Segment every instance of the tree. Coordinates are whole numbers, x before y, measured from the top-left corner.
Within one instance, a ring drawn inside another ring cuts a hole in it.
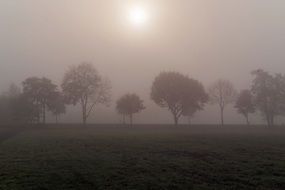
[[[18,98],[14,99],[13,103],[11,106],[14,111],[13,114],[14,118],[17,123],[33,123],[31,124],[37,123],[37,125],[40,121],[39,117],[40,113],[42,110],[39,105],[35,104],[30,97],[29,97],[25,94],[22,93]]]
[[[65,114],[66,110],[65,101],[64,103],[64,98],[61,92],[56,92],[53,94],[53,98],[52,101],[49,102],[49,106],[50,110],[55,117],[56,119],[56,123],[58,123],[58,119],[61,114]]]
[[[7,92],[4,92],[0,97],[0,122],[3,123],[13,124],[34,123],[38,123],[38,117],[41,110],[39,106],[35,105],[31,98],[28,94],[24,94],[22,93],[20,88],[13,84],[12,84]]]
[[[9,91],[7,91],[0,95],[0,122],[3,123],[15,124],[16,123],[15,116],[15,111],[16,111],[15,107],[16,103],[15,103],[20,96],[21,94],[21,89],[17,86],[15,84],[11,84],[8,90]]]
[[[109,81],[103,80],[96,70],[92,64],[88,63],[83,63],[79,65],[71,67],[65,74],[63,81],[61,86],[62,86],[64,96],[67,103],[75,105],[79,103],[82,109],[82,117],[83,123],[85,126],[87,119],[90,115],[94,108],[98,104],[103,104],[107,105],[110,100],[110,89],[111,89]]]
[[[161,72],[155,79],[152,85],[151,94],[151,98],[155,103],[161,107],[167,107],[173,115],[175,125],[177,125],[180,117],[184,114],[186,114],[188,110],[192,109],[192,110],[196,111],[200,109],[203,109],[204,105],[207,101],[208,97],[206,93],[202,84],[196,80],[189,78],[189,77],[176,72]]]
[[[130,123],[132,126],[133,122],[133,114],[135,114],[140,112],[145,108],[143,104],[143,100],[141,100],[139,96],[135,94],[127,94],[123,96],[117,101],[117,104],[116,108],[119,114],[121,114],[124,116],[128,115],[130,119]]]
[[[4,94],[1,94],[0,97],[0,123],[3,124],[5,123],[6,124],[11,122],[11,117],[10,112],[11,114],[10,102],[10,98]]]
[[[23,97],[25,97],[27,102],[29,102],[34,105],[35,108],[38,109],[38,114],[37,112],[38,121],[36,122],[40,123],[41,121],[40,120],[42,119],[42,123],[46,124],[46,112],[49,107],[49,101],[50,103],[53,99],[53,94],[56,93],[57,87],[55,84],[53,84],[51,80],[44,77],[42,78],[35,77],[32,77],[28,78],[22,83],[23,87]]]
[[[222,127],[224,124],[224,113],[225,107],[229,104],[233,103],[235,100],[237,92],[236,91],[234,88],[233,84],[230,81],[222,79],[219,79],[210,86],[209,89],[210,103],[214,104],[218,104],[220,109],[221,123]]]
[[[273,126],[275,117],[279,115],[283,115],[284,114],[285,106],[285,76],[281,75],[282,74],[277,74],[274,76],[269,74],[269,73],[262,70],[256,70],[251,73],[255,76],[255,77],[252,83],[252,90],[251,88],[254,98],[254,102],[258,110],[262,113],[265,118],[267,122],[268,126]]]
[[[237,109],[238,113],[242,114],[245,118],[248,126],[250,124],[249,119],[249,114],[255,112],[255,108],[253,100],[253,97],[250,91],[251,90],[242,90],[238,96],[237,100],[236,101],[235,108]]]
[[[197,111],[201,109],[200,108],[193,105],[194,106],[188,106],[188,108],[184,109],[183,113],[181,114],[184,116],[188,118],[188,124],[191,125],[192,121],[191,123],[192,119]]]
[[[21,88],[16,85],[17,84],[12,83],[9,87],[8,91],[3,94],[5,95],[12,98],[19,97],[21,94]]]

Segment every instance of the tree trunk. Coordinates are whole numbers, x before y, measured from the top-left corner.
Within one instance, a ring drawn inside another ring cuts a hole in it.
[[[178,118],[175,114],[174,116],[174,124],[177,125],[178,125]]]
[[[225,108],[221,107],[221,125],[224,126],[224,109]]]
[[[271,115],[270,120],[271,125],[273,128],[274,124],[274,115]]]
[[[58,114],[55,115],[56,119],[56,124],[58,124]]]
[[[188,118],[188,124],[191,125],[192,123],[191,119],[192,120],[191,116],[190,115]]]
[[[126,120],[125,117],[126,117],[124,113],[123,115],[123,124],[125,125],[126,124]]]
[[[43,124],[47,123],[46,122],[46,104],[44,102],[43,107],[43,111],[42,109],[43,113]]]
[[[41,115],[42,109],[41,111],[42,108],[39,102],[37,100],[36,105],[36,116],[33,120],[35,121],[32,123],[39,124],[41,123]]]
[[[87,121],[87,115],[86,106],[82,105],[82,115],[83,125],[86,125]]]
[[[246,114],[246,119],[247,125],[250,125],[249,118],[248,114],[247,116]]]
[[[133,114],[131,114],[129,115],[130,119],[130,125],[133,125]]]
[[[268,113],[266,113],[267,127],[270,127],[271,123],[270,121],[270,117]]]
[[[41,111],[39,108],[37,111],[37,115],[36,119],[35,123],[36,121],[36,124],[40,124],[41,122]]]

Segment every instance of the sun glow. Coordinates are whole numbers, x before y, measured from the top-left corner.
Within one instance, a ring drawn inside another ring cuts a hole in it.
[[[129,21],[135,26],[140,27],[146,24],[149,18],[149,14],[145,7],[144,7],[140,5],[135,5],[137,6],[134,6],[129,9],[129,13],[128,18],[129,16]]]

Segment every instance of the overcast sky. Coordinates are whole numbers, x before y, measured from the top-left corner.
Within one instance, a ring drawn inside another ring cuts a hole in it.
[[[140,28],[134,28],[125,17],[127,7],[139,1],[132,0],[0,0],[0,90],[4,91],[11,82],[18,84],[29,76],[45,76],[60,84],[62,77],[68,66],[85,61],[92,62],[99,72],[112,81],[114,102],[123,94],[129,92],[135,92],[143,98],[148,108],[134,119],[139,123],[149,123],[172,122],[172,118],[167,111],[156,106],[149,99],[150,87],[154,78],[161,71],[178,71],[201,81],[206,87],[218,78],[228,79],[234,83],[237,89],[249,88],[251,80],[250,71],[260,68],[273,72],[285,72],[285,0],[152,0],[140,1],[147,6],[149,17],[148,23]],[[109,108],[98,108],[91,121],[102,122],[118,122],[119,118],[116,114],[113,105]],[[197,114],[194,122],[218,123],[219,119],[217,107],[209,106],[207,110]],[[244,122],[231,108],[226,115],[226,122],[235,123]],[[75,110],[70,110],[65,118],[66,121],[77,121],[80,117]]]

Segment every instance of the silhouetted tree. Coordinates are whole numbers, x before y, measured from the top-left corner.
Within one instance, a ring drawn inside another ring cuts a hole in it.
[[[251,124],[250,123],[249,120],[249,114],[255,112],[255,108],[253,100],[253,97],[250,91],[251,90],[242,90],[238,96],[236,101],[235,108],[237,109],[238,113],[242,114],[245,117],[247,125]]]
[[[15,116],[15,106],[14,108],[15,103],[19,97],[21,93],[21,89],[17,86],[15,84],[11,84],[8,90],[9,91],[7,91],[0,95],[0,122],[4,124],[4,123],[9,124],[16,123]]]
[[[270,75],[269,73],[262,70],[257,70],[252,72],[252,73],[255,77],[252,84],[252,92],[254,96],[254,101],[258,110],[263,114],[267,122],[268,126],[273,126],[274,124],[274,119],[276,116],[284,114],[285,103],[284,99],[285,95],[285,77],[280,74],[276,74],[275,76]]]
[[[40,106],[40,105],[34,103],[34,102],[31,98],[26,95],[28,94],[21,94],[18,98],[14,99],[12,106],[14,112],[13,114],[16,122],[21,123],[39,123],[39,115],[42,110]]]
[[[132,126],[133,122],[133,114],[135,114],[140,112],[145,108],[143,104],[143,100],[141,100],[139,96],[135,94],[127,94],[123,96],[117,101],[117,104],[116,108],[119,114],[122,114],[124,117],[125,115],[129,116],[130,120],[130,123]]]
[[[176,72],[163,72],[158,76],[156,77],[152,85],[151,94],[151,99],[158,105],[162,107],[167,107],[173,115],[175,125],[177,125],[179,120],[183,113],[186,114],[191,108],[194,112],[198,110],[203,108],[208,98],[206,93],[202,84],[196,80],[195,80]]]
[[[183,110],[183,111],[182,115],[188,118],[188,124],[190,125],[192,124],[192,120],[195,114],[199,109],[200,111],[200,108],[193,105],[194,106],[190,106]]]
[[[16,124],[31,123],[35,123],[38,119],[38,115],[40,111],[39,107],[34,104],[31,97],[27,96],[28,95],[22,93],[20,88],[13,84],[12,84],[7,92],[4,92],[0,97],[0,122],[3,123]]]
[[[209,91],[210,101],[212,104],[218,104],[220,109],[221,123],[221,125],[224,125],[224,112],[225,108],[227,105],[235,102],[235,100],[237,93],[233,85],[230,81],[222,79],[219,79],[209,87]]]
[[[10,117],[10,101],[9,97],[3,94],[0,97],[0,124],[5,124],[10,123],[11,118]]]
[[[92,64],[88,63],[83,63],[79,65],[71,67],[65,74],[62,84],[63,93],[67,103],[75,105],[78,103],[81,105],[82,111],[82,116],[83,124],[85,125],[90,114],[94,110],[95,105],[100,104],[108,104],[110,100],[110,88],[111,90],[110,83],[106,80],[102,80],[101,76],[99,75],[97,71]]]
[[[21,88],[16,85],[17,84],[12,83],[9,87],[8,91],[3,93],[5,94],[4,95],[12,98],[19,97],[21,94]]]
[[[64,103],[64,98],[61,92],[56,92],[51,96],[53,96],[52,101],[49,102],[49,109],[53,115],[54,115],[56,119],[56,123],[58,123],[58,119],[61,114],[65,114],[66,110],[65,101]]]
[[[51,80],[44,77],[42,78],[35,77],[32,77],[28,78],[22,83],[23,87],[23,94],[26,99],[27,99],[26,102],[29,102],[33,104],[38,110],[38,121],[39,123],[42,117],[42,123],[46,124],[46,112],[49,107],[48,108],[49,103],[53,100],[53,95],[56,91],[58,87],[54,84],[53,84]]]

